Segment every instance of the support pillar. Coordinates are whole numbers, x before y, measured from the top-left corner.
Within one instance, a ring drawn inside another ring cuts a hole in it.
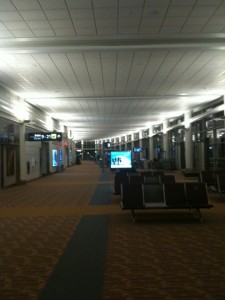
[[[154,159],[154,150],[153,135],[153,127],[152,125],[149,129],[149,157],[150,161],[153,161]]]
[[[25,124],[24,122],[19,124],[19,158],[20,172],[20,176],[19,181],[24,182],[26,179],[26,168],[25,151]]]
[[[163,145],[164,157],[163,157],[164,159],[168,158],[169,147],[168,144],[168,135],[167,131],[168,127],[168,120],[164,120],[163,125]]]
[[[190,112],[189,112],[185,114],[185,122],[184,120],[185,126],[185,161],[186,169],[192,169],[193,167],[193,148],[192,135],[192,131],[190,121]]]

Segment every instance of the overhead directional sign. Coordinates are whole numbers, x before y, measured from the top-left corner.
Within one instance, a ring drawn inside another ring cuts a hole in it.
[[[28,133],[28,141],[62,141],[62,132],[48,132],[46,133]]]

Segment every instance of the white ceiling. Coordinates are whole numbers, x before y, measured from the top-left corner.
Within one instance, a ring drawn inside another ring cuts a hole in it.
[[[10,0],[0,0],[0,84],[12,90],[29,102],[43,109],[72,129],[75,139],[91,140],[115,137],[145,128],[151,124],[161,123],[163,119],[181,114],[201,103],[209,101],[225,94],[225,0]]]

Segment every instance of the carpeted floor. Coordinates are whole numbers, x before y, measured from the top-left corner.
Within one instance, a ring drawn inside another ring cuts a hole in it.
[[[52,290],[57,290],[61,283],[68,291],[70,286],[71,300],[82,299],[86,300],[101,299],[127,299],[132,300],[151,299],[220,300],[225,299],[225,200],[220,198],[218,194],[210,192],[210,198],[214,205],[212,209],[202,211],[204,222],[200,223],[189,212],[177,211],[166,211],[140,212],[135,223],[130,221],[130,212],[121,210],[119,204],[119,196],[110,194],[113,182],[113,175],[107,169],[103,174],[98,165],[90,161],[85,161],[78,165],[67,169],[62,173],[54,174],[23,185],[0,190],[0,299],[7,300],[29,300],[38,299],[48,287],[49,282],[54,282],[55,274],[60,274],[65,278],[71,274],[72,281],[67,285],[58,277],[60,284],[50,284]],[[77,296],[76,294],[82,286],[81,280],[88,280],[94,283],[90,287],[90,293]],[[67,265],[69,260],[73,260],[76,271],[68,271]],[[69,299],[70,295],[58,294],[53,299]],[[98,253],[95,259],[84,261],[84,257],[89,257],[91,253]],[[183,181],[182,174],[176,171],[176,180]],[[76,250],[82,256],[76,256]],[[91,272],[86,271],[89,265]],[[77,281],[77,287],[72,283]],[[101,225],[104,230],[100,232]]]
[[[109,240],[106,264],[105,281],[103,299],[199,299],[225,299],[225,241],[223,235],[223,231],[225,228],[225,222],[224,215],[205,214],[206,221],[202,224],[195,221],[188,215],[182,215],[173,213],[165,214],[159,212],[154,214],[150,219],[145,218],[140,221],[133,224],[126,222],[124,216],[111,217],[110,223]]]

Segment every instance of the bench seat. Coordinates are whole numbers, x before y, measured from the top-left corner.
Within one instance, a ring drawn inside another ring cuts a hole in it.
[[[191,211],[203,222],[203,218],[200,209],[213,208],[213,205],[209,203],[207,185],[203,183],[197,183],[177,183],[143,184],[138,184],[134,185],[130,184],[121,184],[121,189],[124,193],[121,193],[121,205],[122,209],[126,209],[131,210],[132,218],[135,221],[135,210],[154,209],[187,209]]]

